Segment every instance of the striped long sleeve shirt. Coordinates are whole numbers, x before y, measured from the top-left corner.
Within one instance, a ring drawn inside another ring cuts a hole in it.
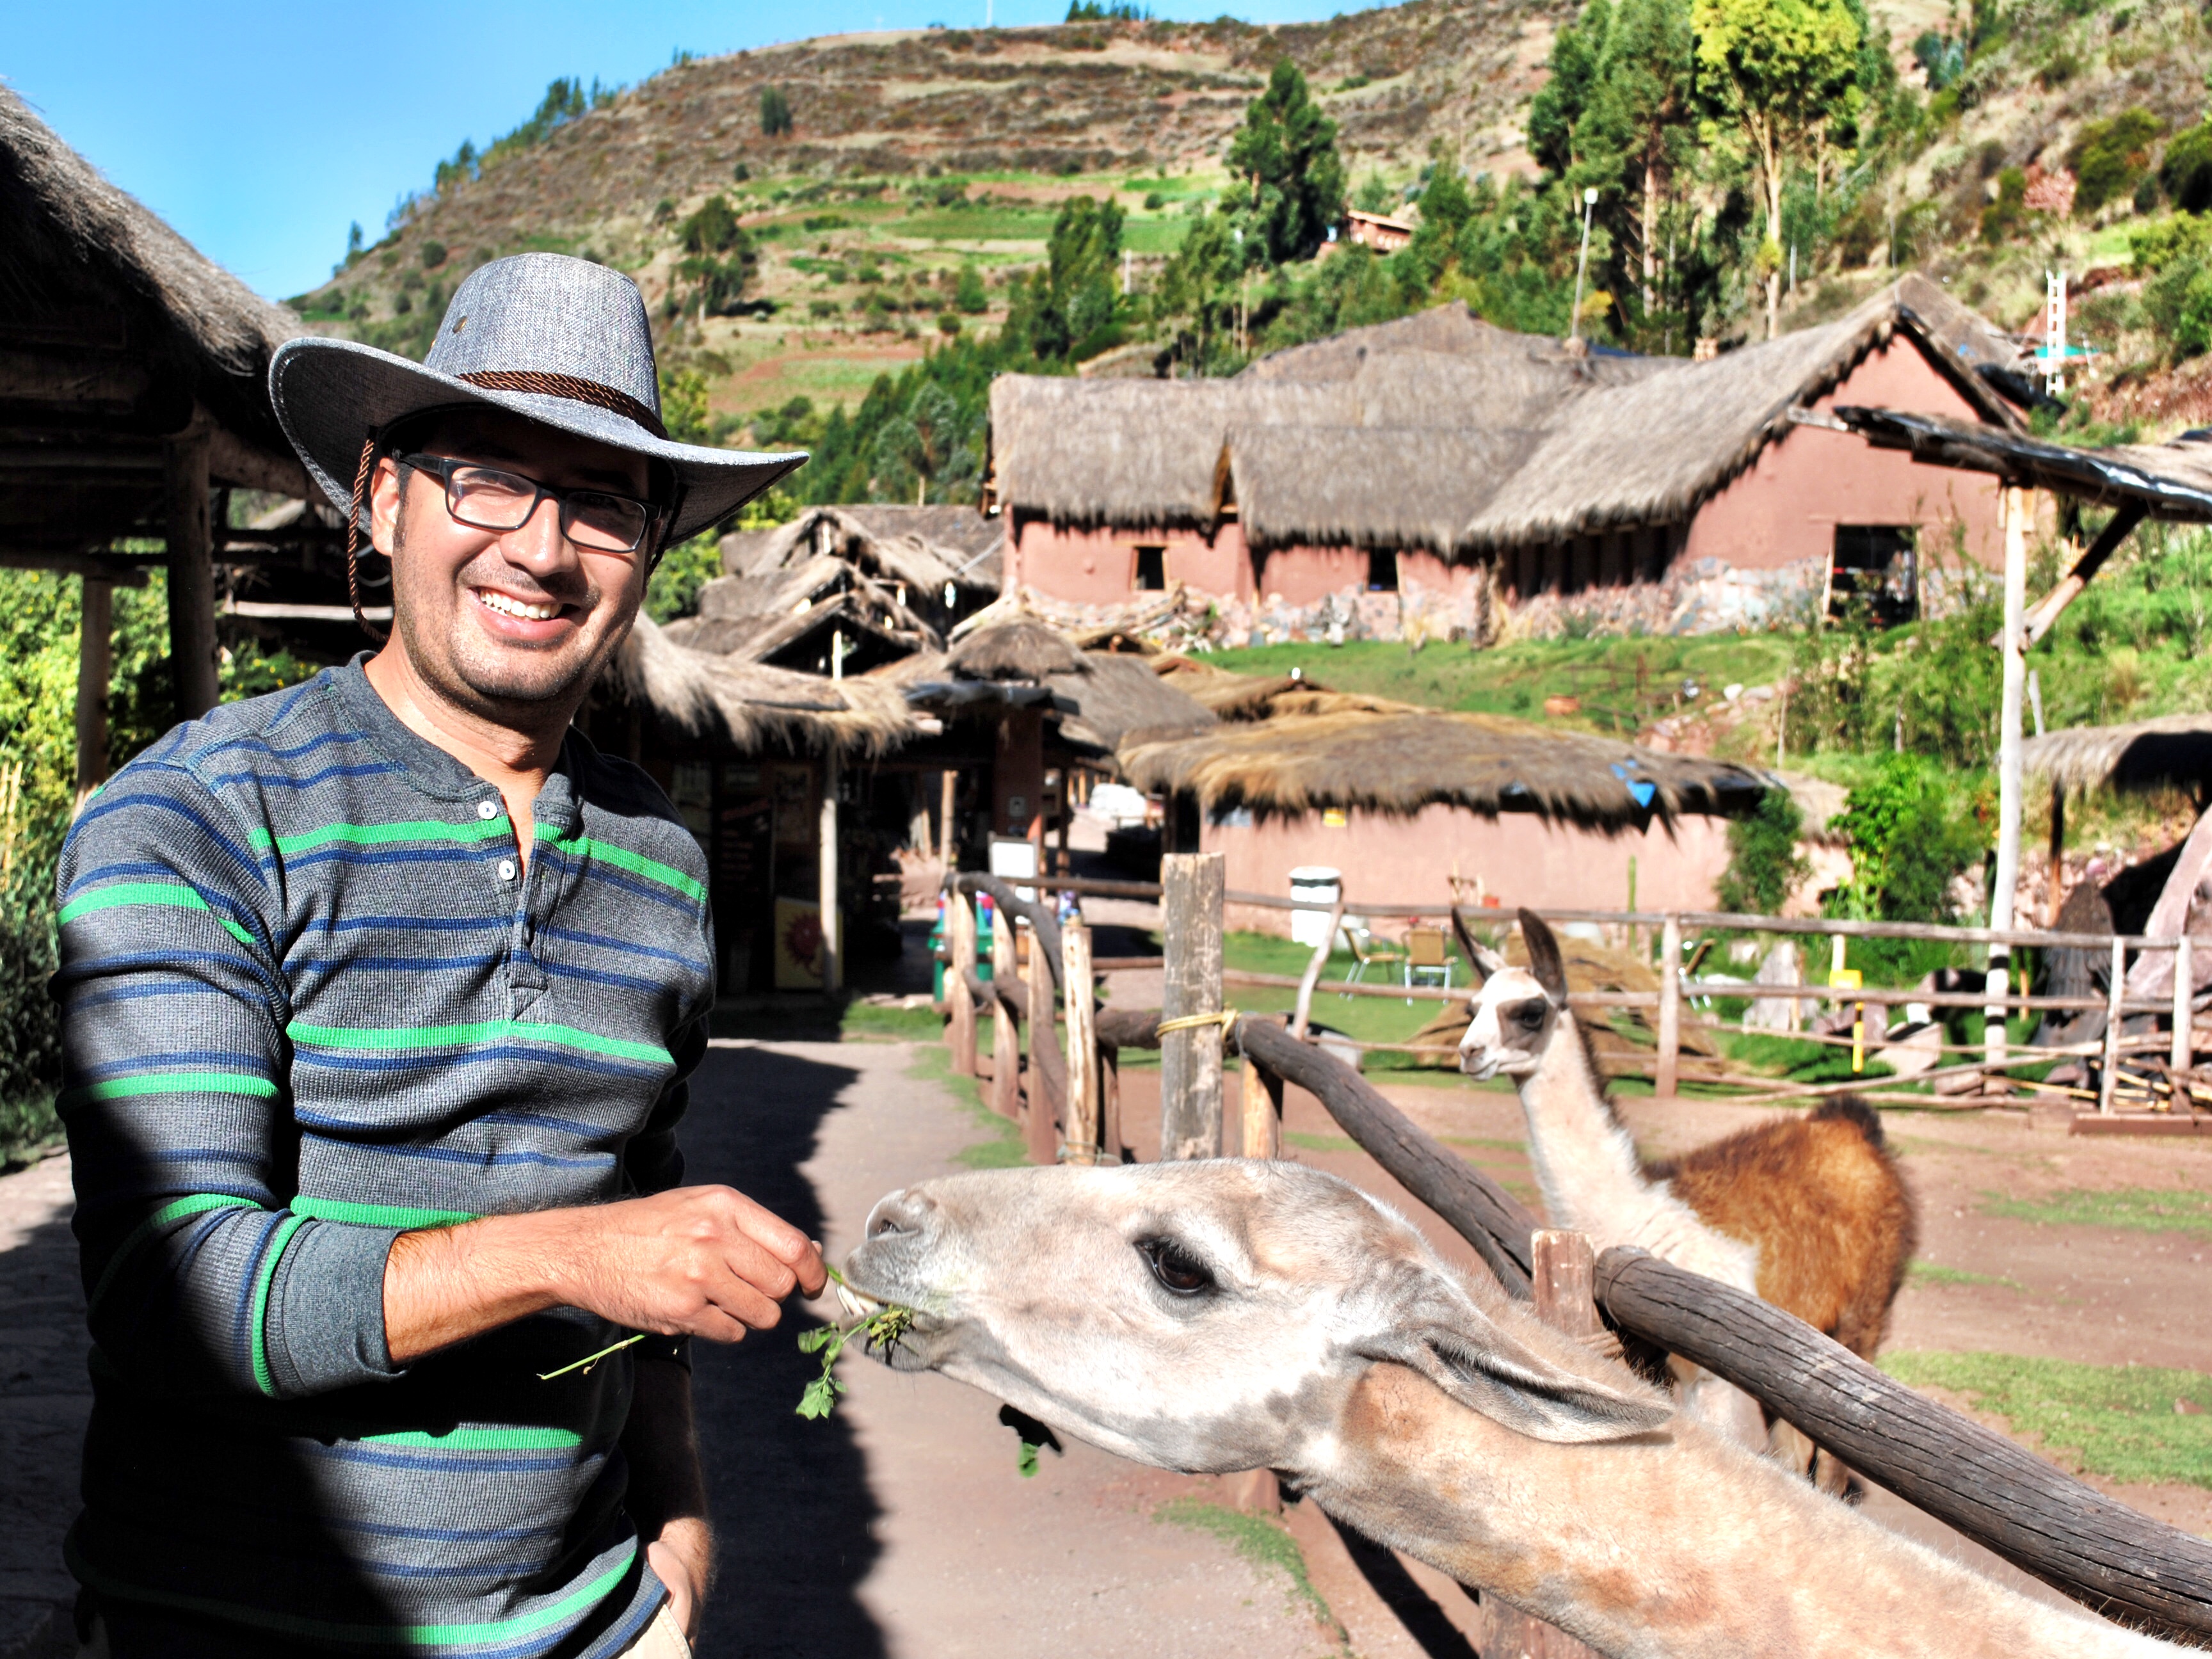
[[[95,1399],[68,1561],[106,1620],[115,1659],[284,1652],[601,1656],[632,1640],[663,1598],[624,1510],[628,1355],[541,1381],[623,1334],[575,1310],[536,1316],[403,1368],[388,1357],[381,1301],[386,1255],[402,1231],[666,1189],[683,1174],[675,1135],[714,991],[702,855],[652,781],[572,733],[534,809],[534,849],[525,870],[498,791],[398,721],[356,664],[179,727],[119,773],[76,822],[61,862],[62,1114],[72,1150]]]

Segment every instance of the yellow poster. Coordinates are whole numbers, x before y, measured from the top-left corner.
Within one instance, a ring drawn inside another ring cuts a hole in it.
[[[779,897],[775,901],[775,985],[777,989],[820,989],[822,982],[820,966],[822,933],[819,904],[811,901]]]

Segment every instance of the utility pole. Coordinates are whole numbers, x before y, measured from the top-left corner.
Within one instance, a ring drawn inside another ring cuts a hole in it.
[[[2025,684],[2024,629],[2027,529],[2032,495],[2026,488],[2008,484],[2002,495],[2005,546],[2000,744],[2000,821],[1991,886],[1990,927],[1994,931],[2008,931],[2015,926],[2015,890],[2018,884],[2023,777],[2022,719]],[[2002,1073],[1994,1068],[2007,1056],[2006,1010],[1994,1002],[1985,1008],[1985,1059],[1990,1069],[1984,1082],[1984,1092],[2003,1092]],[[2010,948],[1995,944],[1990,948],[1987,988],[1993,1000],[2008,994]]]
[[[1579,338],[1580,312],[1584,286],[1592,210],[1598,196],[1596,187],[1586,187],[1583,192],[1583,209],[1580,247],[1569,339]]]

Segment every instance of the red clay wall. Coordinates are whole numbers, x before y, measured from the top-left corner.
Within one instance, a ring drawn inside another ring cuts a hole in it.
[[[1044,597],[1077,604],[1108,604],[1123,601],[1136,590],[1136,549],[1142,544],[1164,548],[1165,580],[1222,597],[1248,599],[1254,593],[1250,561],[1239,524],[1226,521],[1211,543],[1194,532],[1063,531],[1041,520],[1029,520],[1011,527],[1004,566],[1006,591],[1028,586]]]
[[[1714,881],[1728,863],[1725,820],[1699,817],[1681,820],[1672,840],[1660,825],[1614,837],[1548,823],[1530,814],[1506,814],[1493,821],[1459,808],[1433,805],[1409,819],[1352,812],[1345,828],[1328,828],[1318,813],[1291,822],[1207,824],[1202,833],[1203,850],[1224,853],[1229,888],[1290,896],[1288,871],[1299,866],[1329,866],[1343,871],[1353,913],[1361,902],[1441,902],[1449,896],[1449,876],[1480,877],[1506,907],[1617,908],[1627,905],[1627,860],[1638,861],[1637,900],[1642,908],[1712,908]],[[1231,905],[1229,927],[1288,934],[1291,912]]]
[[[1831,555],[1837,524],[1919,525],[1923,562],[1951,556],[1954,528],[1963,528],[1966,551],[1985,565],[2002,564],[2002,544],[1997,520],[2001,484],[1989,475],[1920,465],[1901,452],[1875,449],[1854,434],[1797,426],[1704,507],[1694,520],[1680,556],[1689,562],[1712,556],[1741,569],[1773,569]],[[1895,408],[1979,421],[1979,413],[1929,362],[1909,340],[1900,336],[1869,356],[1817,408],[1825,410],[1838,404]]]

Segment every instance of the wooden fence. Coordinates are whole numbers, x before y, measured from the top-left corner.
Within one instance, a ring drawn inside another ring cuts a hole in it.
[[[1413,1123],[1351,1067],[1292,1031],[1305,1018],[1224,1010],[1223,988],[1237,982],[1285,983],[1287,976],[1235,975],[1222,969],[1222,902],[1259,901],[1223,890],[1218,854],[1167,860],[1166,1007],[1140,1010],[1097,1006],[1085,974],[1101,969],[1080,923],[1063,930],[1048,903],[1024,900],[998,878],[963,874],[949,884],[948,1037],[957,1071],[979,1072],[975,1009],[990,1009],[995,1024],[989,1100],[1019,1122],[1037,1162],[1124,1159],[1117,1079],[1121,1048],[1162,1048],[1164,1156],[1278,1156],[1285,1085],[1310,1091],[1357,1145],[1464,1238],[1508,1291],[1557,1324],[1576,1322],[1574,1252],[1504,1189]],[[2192,1644],[2212,1638],[2212,1545],[2100,1495],[2005,1437],[1915,1394],[1818,1331],[1771,1304],[1633,1249],[1613,1249],[1589,1266],[1586,1293],[1607,1324],[1707,1368],[1747,1392],[1856,1470],[2071,1597],[2121,1621]],[[1868,937],[1922,937],[1895,924],[1784,922],[1770,917],[1583,911],[1555,916],[1660,927],[1669,937],[1683,926]],[[1012,927],[994,929],[993,979],[978,976],[970,896],[981,893],[1030,931],[1027,980],[1016,977]],[[1949,929],[1990,942],[2118,947],[2109,937]],[[1013,1087],[1017,1047],[998,1036],[999,1018],[1030,1025],[1029,1087]],[[1037,886],[1157,899],[1158,886],[1058,879]],[[2118,1000],[2003,998],[2002,1006],[2051,1003],[2135,1012]],[[1662,1008],[1684,994],[1677,951],[1662,967]],[[1224,1110],[1226,1058],[1241,1056],[1236,1110]],[[1361,914],[1442,915],[1438,908],[1363,906]],[[1054,1038],[1054,1008],[1066,1003],[1070,1050]],[[2124,939],[2120,946],[2173,950],[2174,939]],[[1557,1632],[1528,1650],[1565,1653]],[[1310,997],[1327,941],[1302,984]],[[2185,990],[2171,1005],[2185,1018],[2191,1003]]]

